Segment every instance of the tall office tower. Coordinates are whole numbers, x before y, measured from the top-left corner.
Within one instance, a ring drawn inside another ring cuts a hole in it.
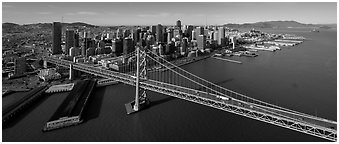
[[[158,51],[160,55],[164,55],[165,51],[164,48],[166,48],[161,45],[163,44],[159,44],[158,49]]]
[[[188,53],[188,38],[183,38],[182,41],[182,43],[180,51],[181,55],[184,55]]]
[[[163,42],[163,35],[162,30],[163,32],[163,26],[160,24],[158,24],[156,28],[156,42],[159,43]]]
[[[179,29],[175,29],[173,32],[173,36],[176,37],[180,37],[181,36],[180,31]]]
[[[67,54],[71,53],[69,51],[71,47],[74,47],[75,38],[74,40],[75,35],[74,30],[66,30],[66,37],[65,50],[65,54],[69,55]]]
[[[197,31],[193,30],[191,36],[192,34],[192,39],[190,40],[196,40],[196,32]]]
[[[163,39],[161,43],[162,44],[166,43],[164,42],[168,40],[168,36],[167,32],[163,32]],[[159,44],[159,43],[158,42],[158,44]]]
[[[199,35],[197,38],[197,46],[199,50],[205,50],[206,46],[206,36],[202,35]]]
[[[167,33],[167,43],[171,42],[171,41],[173,37],[173,33],[170,29]]]
[[[192,40],[192,35],[193,27],[194,26],[190,25],[187,27],[187,31],[186,31],[190,42],[191,38]]]
[[[130,33],[130,30],[129,29],[125,29],[123,32],[123,38],[129,37]]]
[[[112,52],[116,54],[117,55],[121,55],[123,52],[123,43],[122,39],[114,39],[112,42]]]
[[[186,31],[188,27],[188,25],[183,25],[181,30],[184,31]]]
[[[209,34],[209,39],[213,40],[214,38],[214,31],[210,31]]]
[[[204,34],[207,38],[209,34],[209,29],[204,29]]]
[[[60,22],[53,22],[53,29],[52,33],[53,41],[52,53],[53,55],[56,54],[61,54],[62,52],[61,43],[61,39],[62,27]]]
[[[226,42],[225,41],[225,29],[222,27],[220,27],[218,31],[219,34],[218,39],[218,45],[225,46]]]
[[[151,44],[152,45],[155,44],[155,39],[153,35],[148,35],[147,39],[146,40],[146,45],[149,49]]]
[[[151,26],[151,34],[154,35],[156,34],[156,30],[157,26],[156,25],[152,25],[154,26]]]
[[[123,37],[123,30],[121,29],[117,29],[116,33],[116,37]]]
[[[138,35],[136,42],[139,42],[140,40],[140,35],[142,32],[142,30],[139,26],[136,31],[137,37]]]
[[[197,34],[196,32],[197,36],[202,35],[204,35],[204,27],[200,27],[196,28],[197,32],[196,30]]]
[[[138,37],[137,30],[136,29],[132,29],[131,33],[131,37],[135,43],[136,42],[138,41]]]
[[[79,46],[80,48],[79,41],[79,34],[77,31],[74,35],[74,47],[78,48]]]
[[[134,51],[134,49],[133,40],[130,38],[126,37],[123,41],[123,55],[125,55],[125,56],[130,53]]]
[[[214,33],[213,40],[218,41],[218,35],[219,35],[218,31],[214,31]]]
[[[179,19],[176,23],[176,27],[178,27],[181,31],[181,21]]]

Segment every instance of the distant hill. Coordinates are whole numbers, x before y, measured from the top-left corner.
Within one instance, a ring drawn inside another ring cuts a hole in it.
[[[4,23],[2,24],[4,28],[5,25],[5,27],[12,26],[19,26],[19,24],[13,23]]]
[[[21,25],[13,23],[3,23],[2,26],[3,33],[14,33],[27,32],[31,30],[38,29],[43,29],[41,30],[48,29],[50,30],[52,27],[52,23],[43,23],[27,24]],[[73,23],[62,23],[62,26],[65,27],[89,27],[93,28],[94,27],[99,27],[97,26],[85,23],[79,22],[75,22]]]
[[[18,29],[20,26],[19,24],[11,23],[3,23],[2,25],[2,29],[3,33],[9,32],[13,32],[13,31]]]
[[[72,23],[62,23],[63,26],[67,26],[78,27],[84,27],[82,26],[89,27],[97,27],[97,26],[85,23],[81,22],[76,22]]]
[[[232,28],[291,28],[308,27],[317,28],[321,26],[322,25],[306,24],[301,23],[294,21],[268,21],[264,22],[249,23],[239,24],[224,24],[224,26]]]

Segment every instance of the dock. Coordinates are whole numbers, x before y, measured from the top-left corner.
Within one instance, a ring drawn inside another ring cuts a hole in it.
[[[68,83],[70,84],[66,84],[54,85],[48,88],[45,92],[47,93],[51,93],[62,92],[71,91],[73,89],[74,85],[74,83]]]
[[[240,64],[242,64],[242,62],[234,60],[224,58],[218,57],[213,57],[213,58],[226,61],[235,63]]]
[[[47,123],[45,125],[43,129],[43,131],[48,131],[56,129],[79,124],[83,121],[82,115],[87,103],[90,96],[96,84],[96,80],[84,80],[82,81],[78,81],[74,86],[74,87],[67,97],[63,102],[58,108]]]
[[[18,116],[18,114],[24,111],[43,95],[45,91],[48,87],[47,86],[43,86],[34,89],[26,93],[26,95],[12,104],[6,107],[3,107],[2,114],[2,121],[3,125],[9,122],[17,116]]]

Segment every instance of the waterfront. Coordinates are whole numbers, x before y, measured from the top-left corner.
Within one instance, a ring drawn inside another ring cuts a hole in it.
[[[41,132],[43,125],[53,113],[61,103],[66,95],[58,94],[49,96],[36,106],[14,126],[3,130],[3,141],[324,141],[319,138],[271,125],[200,105],[150,92],[149,96],[153,102],[153,106],[139,113],[127,116],[123,104],[131,100],[134,95],[134,88],[122,84],[118,85],[98,88],[89,103],[89,110],[87,114],[88,121],[81,125],[45,133]],[[304,31],[296,33],[311,39],[298,46],[287,48],[277,52],[259,52],[260,56],[255,58],[241,57],[231,57],[231,59],[242,61],[242,65],[235,64],[209,58],[198,62],[183,66],[187,70],[225,87],[261,100],[274,103],[284,107],[334,120],[336,120],[336,31],[313,33]]]

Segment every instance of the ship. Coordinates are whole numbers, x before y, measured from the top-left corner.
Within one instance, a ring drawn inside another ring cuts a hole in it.
[[[314,29],[310,32],[320,32],[318,29]]]

